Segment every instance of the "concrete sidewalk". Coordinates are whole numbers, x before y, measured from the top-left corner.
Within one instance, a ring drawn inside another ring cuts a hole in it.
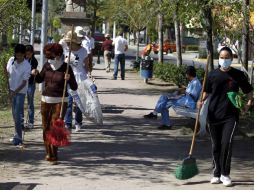
[[[128,72],[125,80],[110,80],[112,73],[106,73],[103,64],[96,64],[93,72],[99,91],[99,97],[103,108],[104,118],[104,126],[98,126],[85,119],[81,132],[72,134],[72,146],[60,149],[59,157],[60,161],[59,165],[52,166],[43,160],[45,155],[42,140],[41,120],[39,114],[36,120],[36,128],[32,131],[26,133],[25,140],[27,147],[23,152],[9,144],[6,138],[5,143],[0,143],[0,190],[70,190],[176,190],[226,189],[221,184],[213,185],[209,184],[212,167],[210,150],[211,146],[208,138],[198,138],[194,152],[200,171],[199,175],[187,181],[176,180],[173,174],[175,168],[187,154],[191,140],[191,128],[193,122],[188,119],[179,117],[173,114],[174,128],[169,131],[160,131],[155,128],[159,125],[159,121],[148,121],[143,119],[143,115],[150,112],[153,108],[160,94],[174,88],[172,85],[153,80],[151,85],[145,85],[138,75],[133,72]],[[254,190],[254,148],[254,141],[247,138],[241,138],[236,140],[233,153],[232,170],[232,178],[235,185],[230,189]]]

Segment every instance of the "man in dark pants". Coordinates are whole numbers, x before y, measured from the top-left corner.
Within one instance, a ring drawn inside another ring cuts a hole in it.
[[[123,38],[123,33],[121,32],[119,32],[117,37],[113,40],[113,44],[115,48],[115,58],[114,69],[113,80],[117,80],[118,70],[119,63],[120,63],[121,71],[121,79],[124,80],[125,80],[125,53],[128,49],[128,45],[127,40]]]
[[[220,67],[210,72],[207,81],[206,86],[201,103],[202,104],[209,95],[211,97],[207,115],[209,131],[211,136],[212,146],[213,161],[214,165],[213,177],[211,180],[211,184],[217,184],[222,182],[224,186],[231,186],[232,182],[230,176],[230,172],[232,149],[232,144],[234,133],[239,121],[239,117],[240,109],[235,98],[230,98],[230,94],[235,93],[236,97],[240,87],[244,94],[247,94],[248,99],[244,109],[241,111],[245,112],[249,110],[252,105],[252,92],[253,88],[249,83],[247,78],[242,71],[236,69],[229,66],[232,64],[233,56],[231,49],[227,47],[223,47],[219,53],[219,63]]]

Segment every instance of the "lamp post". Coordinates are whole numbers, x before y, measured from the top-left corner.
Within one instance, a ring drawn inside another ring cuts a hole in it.
[[[30,40],[30,44],[33,45],[34,45],[34,36],[35,24],[35,20],[36,6],[36,0],[32,0],[32,12],[31,27]]]
[[[42,68],[45,62],[45,58],[43,52],[44,46],[46,45],[47,41],[47,34],[48,18],[48,0],[43,0],[42,9],[42,18],[41,35],[41,39],[40,56],[40,64],[41,68]],[[43,84],[39,86],[39,90],[42,91],[44,89],[44,85]]]

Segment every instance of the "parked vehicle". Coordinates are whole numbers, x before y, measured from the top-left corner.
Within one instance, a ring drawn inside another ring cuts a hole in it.
[[[98,55],[98,53],[101,55],[103,55],[103,51],[101,50],[102,46],[102,44],[105,40],[105,38],[104,34],[103,34],[99,32],[95,32],[94,37],[95,43],[95,47],[93,51],[93,55]]]
[[[163,44],[163,52],[167,54],[170,53],[176,52],[176,43],[173,43],[168,40],[165,40]],[[153,50],[156,55],[159,51],[159,45],[157,44],[153,44]],[[184,44],[182,47],[182,52],[184,53],[186,49],[186,47]]]

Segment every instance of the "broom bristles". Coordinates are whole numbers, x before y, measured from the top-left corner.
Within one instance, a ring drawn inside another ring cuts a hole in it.
[[[184,180],[189,179],[193,177],[199,173],[198,166],[197,168],[196,160],[193,158],[187,157],[189,158],[187,158],[183,161],[182,165],[178,166],[175,171],[175,176],[177,179]]]
[[[61,119],[57,119],[53,124],[51,130],[47,132],[46,136],[48,143],[58,147],[67,146],[70,144],[70,133],[64,126],[64,121]]]

